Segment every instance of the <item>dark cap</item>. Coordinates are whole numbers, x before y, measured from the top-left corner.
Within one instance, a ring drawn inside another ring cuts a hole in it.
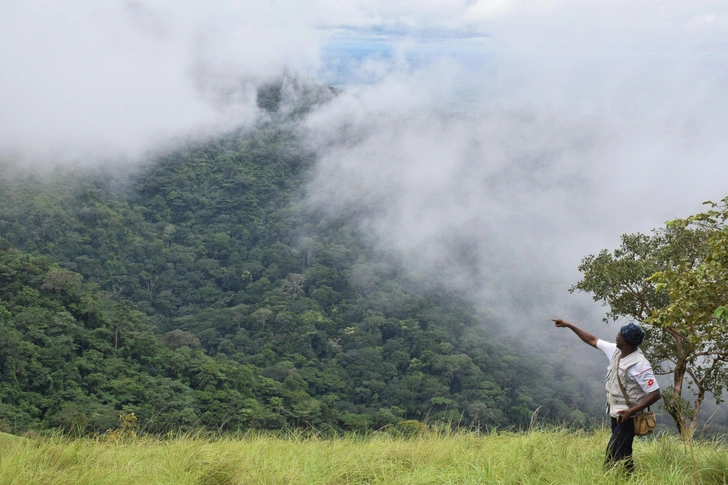
[[[639,346],[643,342],[645,335],[644,330],[637,324],[631,321],[630,323],[621,327],[620,332],[625,342],[634,346]]]

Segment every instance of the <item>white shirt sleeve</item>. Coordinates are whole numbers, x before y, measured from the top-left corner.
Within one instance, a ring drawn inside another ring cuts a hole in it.
[[[617,349],[616,343],[613,343],[598,339],[597,344],[597,348],[604,353],[608,360],[611,361],[614,353]]]
[[[637,382],[645,393],[649,393],[659,389],[659,385],[658,385],[651,367],[648,363],[639,362],[628,369],[629,376],[636,382]]]

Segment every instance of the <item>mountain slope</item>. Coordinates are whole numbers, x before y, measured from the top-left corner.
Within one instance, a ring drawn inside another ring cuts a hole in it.
[[[553,421],[582,423],[599,415],[590,388],[576,385],[575,370],[555,370],[537,358],[520,356],[516,345],[484,326],[469,303],[431,282],[410,276],[397,261],[376,253],[347,213],[335,218],[305,208],[307,172],[316,161],[301,146],[291,121],[270,121],[249,132],[236,132],[163,155],[135,173],[61,171],[47,178],[17,178],[0,181],[0,231],[9,243],[3,254],[15,262],[28,258],[41,268],[29,288],[50,299],[52,307],[76,320],[48,337],[58,341],[33,343],[24,359],[69,344],[53,361],[42,364],[50,377],[59,371],[71,385],[37,387],[37,376],[19,381],[1,395],[5,424],[22,415],[18,430],[49,425],[98,431],[111,427],[119,412],[136,413],[145,429],[163,431],[182,428],[243,429],[248,427],[323,426],[348,429],[377,428],[403,419],[446,420],[468,426],[526,425],[536,409]],[[19,343],[33,342],[37,323],[58,317],[29,312],[35,303],[9,293],[0,298],[6,312],[3,324]],[[8,277],[8,288],[17,288],[22,274],[33,272],[25,266]],[[13,352],[6,345],[0,352],[5,362]],[[64,284],[72,285],[77,294],[65,293]],[[47,286],[52,273],[60,286]],[[20,254],[9,246],[44,258]],[[84,418],[90,410],[97,421]]]

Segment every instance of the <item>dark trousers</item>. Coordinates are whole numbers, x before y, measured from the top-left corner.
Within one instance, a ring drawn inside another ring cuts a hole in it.
[[[622,464],[627,472],[631,472],[634,467],[632,456],[632,447],[635,434],[634,423],[633,419],[628,419],[624,422],[618,424],[615,418],[611,418],[611,422],[612,434],[607,446],[605,464],[606,467],[612,467],[618,464]]]

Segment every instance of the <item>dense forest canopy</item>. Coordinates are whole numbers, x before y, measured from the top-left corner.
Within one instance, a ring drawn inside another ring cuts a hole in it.
[[[0,429],[16,433],[54,427],[77,432],[101,432],[116,425],[120,413],[136,413],[140,428],[152,432],[203,428],[216,431],[297,427],[342,430],[379,429],[403,420],[444,421],[467,427],[527,427],[534,416],[553,422],[581,425],[602,420],[601,387],[578,377],[579,370],[562,358],[543,360],[478,315],[472,304],[434,281],[409,273],[393,255],[378,253],[353,221],[354,214],[328,215],[302,204],[308,191],[307,177],[316,160],[301,143],[295,124],[310,103],[325,101],[332,91],[310,89],[299,106],[287,105],[280,84],[261,89],[259,103],[270,115],[252,130],[236,131],[165,153],[143,167],[130,171],[63,169],[44,175],[5,175],[0,183]]]

